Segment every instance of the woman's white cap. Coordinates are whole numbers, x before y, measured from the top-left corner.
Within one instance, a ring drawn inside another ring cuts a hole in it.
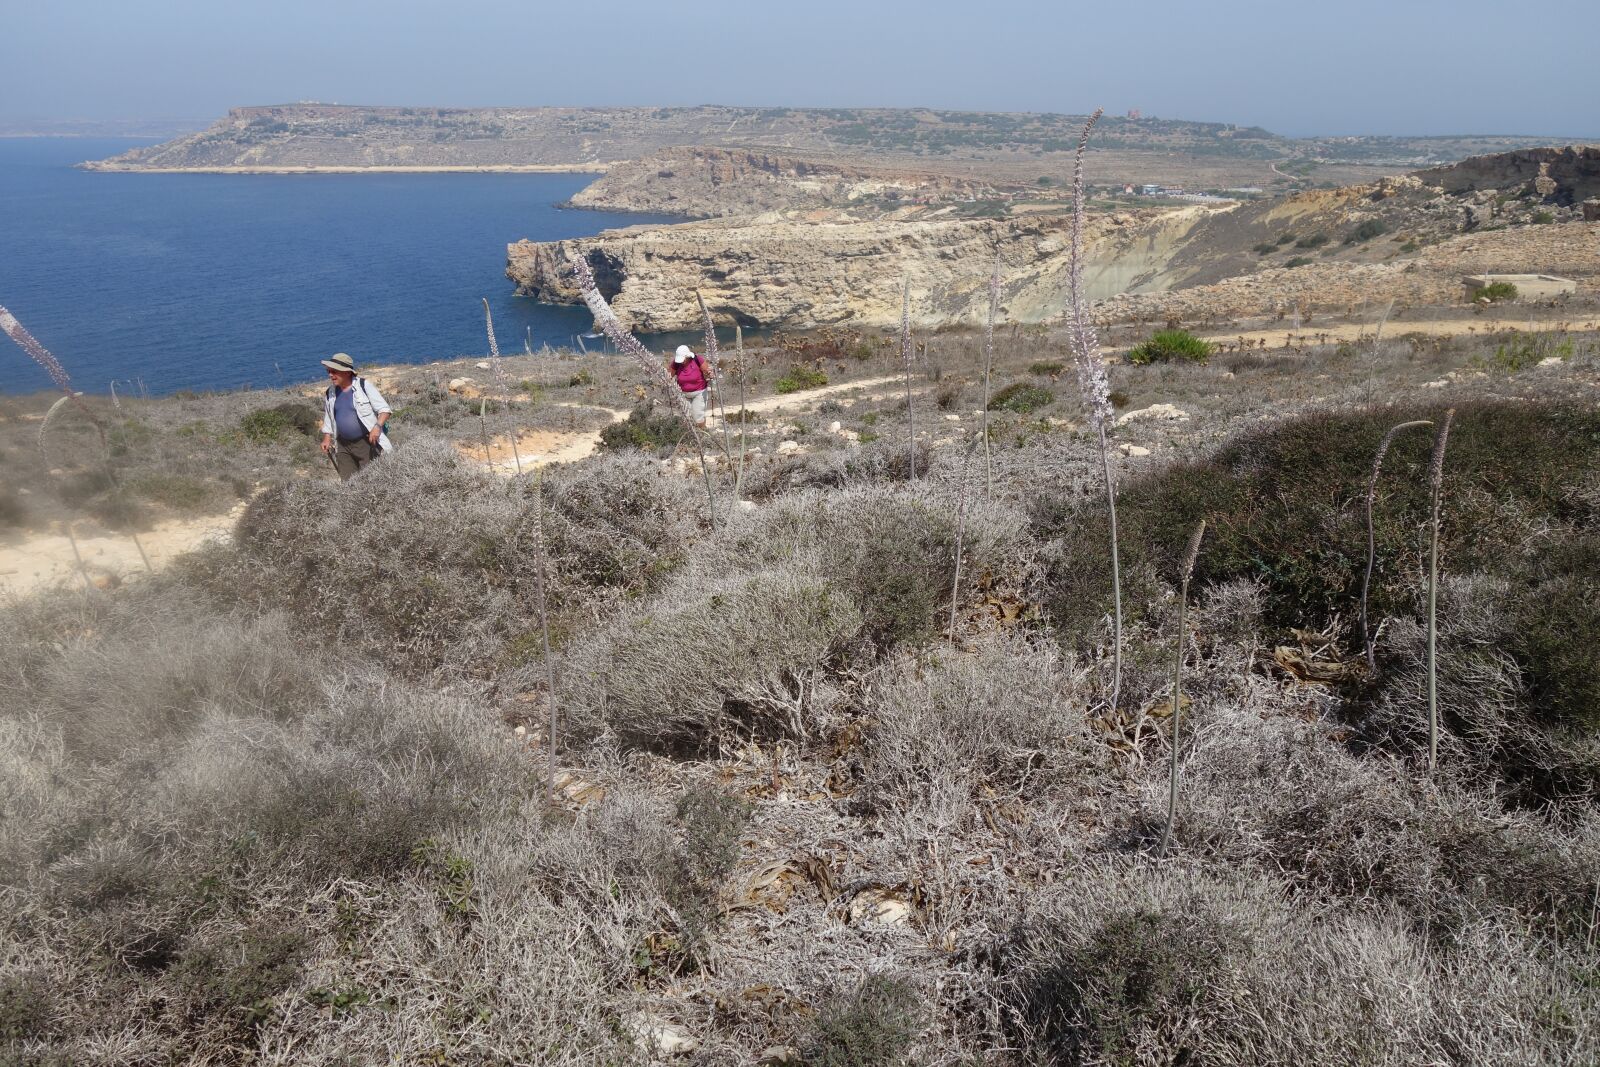
[[[688,345],[681,345],[676,349],[675,356],[675,362],[680,363],[684,362],[693,357],[694,354]]]

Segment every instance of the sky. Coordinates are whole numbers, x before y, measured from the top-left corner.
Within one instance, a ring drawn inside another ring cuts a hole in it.
[[[233,106],[308,101],[407,106],[683,105],[929,107],[960,110],[1083,113],[1101,105],[1114,115],[1136,107],[1149,116],[1257,125],[1288,135],[1503,133],[1600,140],[1600,67],[1591,56],[1600,32],[1600,0],[1544,0],[1536,5],[1483,0],[1144,0],[1030,2],[821,0],[606,0],[596,3],[485,0],[0,0],[0,125],[61,120],[212,120]]]

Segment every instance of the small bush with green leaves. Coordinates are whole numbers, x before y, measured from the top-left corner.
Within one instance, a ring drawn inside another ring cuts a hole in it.
[[[1362,243],[1371,240],[1388,232],[1388,227],[1378,219],[1367,219],[1360,223],[1347,234],[1343,243],[1347,245]]]
[[[1472,294],[1473,299],[1487,301],[1492,303],[1510,301],[1517,299],[1519,292],[1515,284],[1507,281],[1497,281],[1477,288]]]
[[[152,473],[141,476],[130,485],[130,489],[139,496],[170,510],[184,514],[199,514],[224,508],[232,502],[233,495],[227,486],[203,478],[172,473]]]
[[[682,835],[681,843],[663,873],[663,893],[678,915],[684,962],[696,968],[705,962],[709,941],[721,919],[720,897],[723,886],[741,855],[739,839],[751,817],[750,803],[699,785],[682,795],[675,808]]]
[[[321,430],[321,415],[313,405],[306,403],[284,403],[274,406],[255,410],[242,417],[239,424],[240,431],[246,439],[256,443],[265,443],[277,441],[288,435],[296,433],[307,436],[313,436]]]
[[[1302,256],[1294,256],[1283,263],[1284,268],[1292,269],[1308,265],[1314,261],[1309,258]]]
[[[1029,414],[1046,406],[1054,401],[1054,394],[1049,390],[1040,386],[1025,382],[1016,382],[991,395],[990,405],[991,409],[1006,410],[1022,414]]]
[[[1321,232],[1309,234],[1295,240],[1294,247],[1300,249],[1316,249],[1328,244],[1331,239],[1328,234]]]
[[[1184,330],[1162,330],[1148,340],[1130,350],[1127,356],[1129,362],[1136,365],[1145,365],[1155,363],[1180,362],[1205,363],[1210,357],[1213,347],[1211,343],[1195,336]]]
[[[688,432],[682,417],[675,413],[656,413],[652,405],[644,404],[634,408],[625,420],[609,424],[600,433],[601,446],[609,450],[635,449],[652,452],[676,446]]]
[[[1555,219],[1555,215],[1550,211],[1541,209],[1534,212],[1531,218],[1531,223],[1541,225],[1554,223]]]
[[[1253,250],[1260,256],[1266,256],[1275,253],[1279,247],[1277,243],[1263,242],[1253,246]]]
[[[1053,377],[1061,373],[1065,366],[1061,361],[1050,360],[1032,362],[1028,368],[1029,373],[1046,377]]]
[[[805,1063],[822,1067],[887,1067],[908,1062],[909,1054],[924,1025],[920,998],[909,982],[886,975],[870,975],[852,989],[826,1002],[818,1013],[802,1048]]]
[[[791,365],[786,373],[777,380],[774,385],[775,391],[781,394],[786,394],[804,390],[822,387],[828,384],[828,377],[823,371],[817,368],[801,364]]]
[[[308,946],[304,932],[287,928],[249,929],[240,936],[217,943],[202,942],[185,951],[181,960],[169,971],[171,982],[193,1026],[214,1017],[225,1027],[234,1027],[251,1034],[269,1021],[275,1011],[275,998],[296,981]]]

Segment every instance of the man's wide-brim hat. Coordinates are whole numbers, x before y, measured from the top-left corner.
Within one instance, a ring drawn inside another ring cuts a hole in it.
[[[320,361],[323,366],[331,370],[355,374],[356,368],[351,356],[343,352],[335,354],[328,359]]]

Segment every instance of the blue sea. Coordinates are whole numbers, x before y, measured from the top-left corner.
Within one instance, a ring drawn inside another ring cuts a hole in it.
[[[593,175],[517,174],[234,175],[94,173],[72,167],[149,142],[120,139],[0,139],[0,305],[6,306],[67,367],[75,388],[93,392],[143,387],[151,394],[270,385],[321,378],[318,360],[338,350],[364,363],[419,362],[488,352],[480,298],[489,298],[502,352],[573,345],[573,335],[591,327],[587,311],[517,298],[504,274],[506,243],[519,239],[550,240],[590,235],[611,227],[663,220],[655,217],[557,209]],[[51,389],[50,379],[17,347],[0,335],[0,393]]]

